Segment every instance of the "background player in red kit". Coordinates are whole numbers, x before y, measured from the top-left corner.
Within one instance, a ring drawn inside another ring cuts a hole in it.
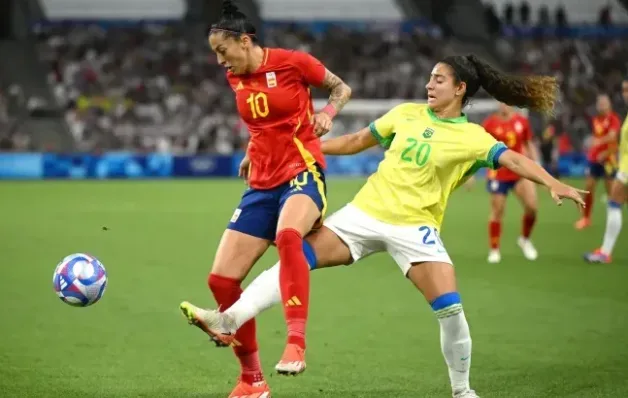
[[[593,206],[596,185],[598,180],[604,178],[607,195],[610,191],[610,186],[616,172],[617,166],[617,144],[621,123],[619,116],[613,111],[610,98],[607,94],[600,94],[597,98],[597,107],[598,113],[592,120],[592,140],[588,155],[588,162],[589,162],[585,184],[585,190],[589,192],[585,197],[585,201],[586,205],[583,211],[583,216],[575,224],[576,229],[583,229],[589,227],[591,223],[591,214]]]
[[[490,249],[488,259],[489,263],[497,263],[501,261],[500,243],[502,221],[508,193],[512,190],[523,205],[524,212],[521,235],[518,240],[518,244],[522,250],[525,257],[530,260],[536,260],[538,253],[529,238],[536,220],[537,206],[536,188],[532,182],[521,178],[513,172],[505,168],[501,168],[497,170],[490,170],[487,179],[487,190],[491,195],[491,210],[489,224]],[[516,112],[509,106],[502,103],[497,113],[490,116],[483,123],[484,128],[499,141],[503,142],[513,151],[524,154],[538,162],[538,154],[533,142],[533,135],[527,118]]]
[[[219,245],[208,283],[216,301],[223,312],[239,299],[242,290],[240,284],[255,263],[274,242],[277,247],[281,263],[280,276],[281,292],[288,328],[287,346],[282,358],[276,367],[277,372],[296,374],[305,370],[305,332],[309,295],[309,266],[306,257],[312,251],[302,239],[324,215],[327,206],[324,173],[325,161],[321,151],[319,137],[330,130],[333,116],[348,102],[351,89],[312,56],[303,52],[261,47],[257,42],[253,26],[231,1],[223,1],[223,18],[210,30],[209,43],[219,61],[227,70],[227,79],[235,93],[238,111],[250,131],[250,139],[246,156],[239,171],[247,180],[249,185],[232,217]],[[239,330],[231,343],[240,362],[242,373],[231,397],[266,397],[271,395],[261,370],[255,333],[255,324],[252,319]],[[188,320],[215,338],[214,334],[203,320],[203,310],[184,301],[180,307]],[[324,87],[331,92],[328,105],[314,116],[309,86]]]

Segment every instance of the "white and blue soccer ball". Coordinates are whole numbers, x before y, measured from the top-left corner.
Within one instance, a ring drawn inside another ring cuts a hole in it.
[[[101,262],[91,255],[80,253],[76,253],[65,257],[57,266],[53,275],[53,283],[54,289],[60,299],[70,305],[80,307],[87,307],[99,301],[103,295],[105,291],[107,283],[107,274],[105,268]]]

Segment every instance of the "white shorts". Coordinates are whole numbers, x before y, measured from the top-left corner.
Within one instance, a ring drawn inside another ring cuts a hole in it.
[[[398,226],[382,222],[370,216],[351,204],[348,204],[325,220],[324,225],[340,237],[350,250],[354,262],[375,253],[387,251],[397,263],[404,275],[409,271],[413,263],[432,261],[453,264],[440,239],[437,229],[430,225]]]

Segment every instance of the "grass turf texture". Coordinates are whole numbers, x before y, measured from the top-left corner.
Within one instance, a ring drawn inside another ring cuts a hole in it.
[[[214,306],[205,280],[219,239],[243,189],[242,181],[183,181],[171,182],[0,182],[0,319],[0,395],[14,397],[226,397],[239,371],[230,349],[214,349],[201,332],[187,325],[177,308],[180,300]],[[540,191],[540,217],[533,236],[541,257],[534,264],[524,260],[515,242],[519,232],[521,210],[514,198],[509,199],[502,243],[503,262],[498,265],[486,264],[488,196],[479,182],[471,192],[461,190],[452,197],[441,236],[457,266],[460,288],[473,336],[472,386],[484,397],[595,397],[628,396],[628,265],[628,248],[625,231],[619,242],[613,265],[586,265],[580,255],[601,242],[606,208],[599,198],[594,209],[594,227],[579,233],[571,227],[578,214],[570,203],[557,209],[544,191]],[[313,272],[307,372],[298,378],[282,378],[270,373],[283,349],[285,335],[281,309],[277,307],[259,317],[258,330],[263,364],[275,397],[444,397],[450,394],[446,369],[440,352],[438,323],[419,293],[402,276],[393,261],[385,255],[376,255],[354,266]],[[103,299],[93,307],[82,309],[65,305],[53,295],[51,279],[55,264],[67,254],[83,251],[98,256],[109,272],[109,284]],[[362,180],[330,180],[330,211],[349,201],[362,184]],[[248,280],[277,261],[273,248],[257,265]]]

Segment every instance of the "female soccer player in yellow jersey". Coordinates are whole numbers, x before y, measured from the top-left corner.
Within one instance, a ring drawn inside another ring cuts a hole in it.
[[[495,168],[505,166],[523,177],[548,187],[552,197],[559,205],[563,197],[584,205],[579,191],[556,180],[532,160],[507,148],[503,143],[498,142],[480,126],[469,122],[461,107],[482,87],[500,101],[515,106],[550,112],[553,108],[556,89],[555,79],[548,77],[515,77],[504,75],[474,56],[451,56],[434,66],[427,86],[428,98],[427,105],[407,103],[396,107],[361,131],[326,141],[322,145],[324,153],[334,155],[354,154],[379,144],[387,149],[377,171],[371,176],[352,202],[331,216],[320,230],[308,236],[306,254],[311,267],[319,268],[352,263],[373,253],[387,251],[398,265],[403,273],[422,293],[433,309],[440,323],[442,351],[447,364],[454,398],[478,397],[469,384],[469,371],[471,355],[471,338],[457,289],[454,268],[439,234],[447,202],[451,192],[481,167]],[[239,344],[232,337],[239,326],[280,300],[278,264],[252,282],[235,304],[223,313],[194,307],[195,315],[205,323],[204,328],[213,338],[226,344]],[[300,303],[288,300],[284,306],[294,306]],[[305,367],[305,357],[295,358]]]
[[[628,191],[628,115],[621,128],[621,133],[619,155],[620,160],[619,169],[615,179],[611,186],[609,199],[607,207],[607,214],[606,227],[602,245],[599,249],[584,255],[586,261],[592,263],[612,263],[611,255],[622,228],[622,206],[626,198]],[[625,103],[628,104],[628,80],[622,81],[622,96]]]

